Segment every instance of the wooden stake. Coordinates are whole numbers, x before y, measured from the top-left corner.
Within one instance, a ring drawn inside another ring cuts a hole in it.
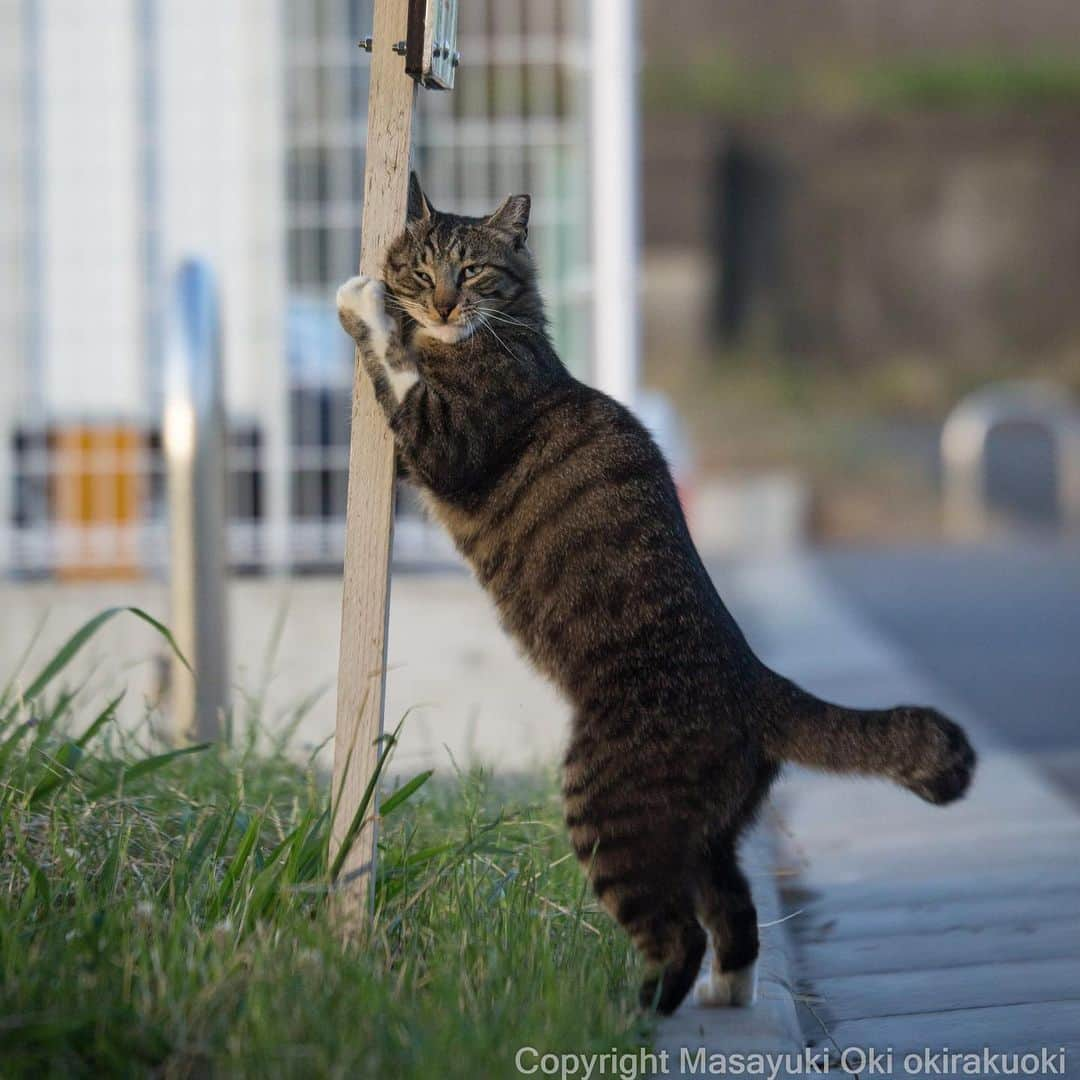
[[[394,453],[391,435],[357,359],[355,366],[346,519],[346,535],[332,798],[336,800],[330,850],[331,863],[340,849],[377,763],[382,725],[394,491]],[[360,273],[378,276],[386,248],[404,225],[407,203],[411,126],[416,84],[405,72],[403,57],[393,51],[394,44],[406,40],[409,0],[376,0],[373,26]],[[346,920],[360,922],[370,913],[374,895],[375,820],[360,831],[337,877],[343,885],[338,906]],[[373,800],[368,814],[377,809]]]

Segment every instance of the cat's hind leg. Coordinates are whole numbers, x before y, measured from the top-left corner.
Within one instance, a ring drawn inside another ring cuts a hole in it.
[[[647,828],[628,830],[622,827],[626,822],[592,825],[588,808],[567,814],[572,844],[599,901],[628,934],[645,961],[646,972],[639,996],[640,1008],[668,1015],[675,1010],[690,991],[699,972],[706,945],[706,936],[695,914],[693,896],[687,886],[680,841],[667,831]]]
[[[709,932],[712,952],[708,973],[695,987],[695,1003],[708,1006],[747,1006],[753,1004],[756,994],[759,941],[757,915],[748,883],[737,862],[734,842],[725,838],[709,844],[699,872],[696,900],[698,915]]]
[[[693,899],[689,893],[672,887],[672,878],[645,862],[630,873],[615,875],[605,872],[602,858],[592,867],[591,878],[594,890],[602,904],[627,932],[646,964],[646,974],[639,993],[640,1008],[668,1015],[676,1009],[692,988],[699,972],[706,947],[706,936],[694,912]]]
[[[620,919],[646,962],[646,974],[639,992],[639,1003],[642,1009],[654,1009],[662,1015],[670,1015],[682,1002],[693,986],[699,973],[707,942],[705,933],[695,915],[690,896],[651,897],[652,904]]]

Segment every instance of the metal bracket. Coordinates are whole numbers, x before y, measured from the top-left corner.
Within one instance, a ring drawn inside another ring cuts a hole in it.
[[[409,7],[406,72],[428,89],[450,90],[454,86],[456,71],[460,61],[457,44],[458,0],[410,0]]]
[[[407,40],[395,42],[391,49],[397,54],[405,57],[405,71],[426,88],[448,90],[453,88],[457,68],[460,64],[460,54],[456,48],[458,8],[457,0],[409,0]],[[358,47],[369,53],[373,51],[374,41],[371,35],[358,41]]]

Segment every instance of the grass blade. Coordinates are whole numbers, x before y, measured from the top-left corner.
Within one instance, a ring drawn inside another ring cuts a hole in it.
[[[265,817],[265,810],[252,818],[224,874],[218,891],[217,902],[217,911],[225,906],[234,886],[255,848]]]
[[[100,798],[133,781],[162,768],[178,758],[205,751],[215,744],[208,742],[171,751],[144,759],[131,765],[123,766],[114,777],[93,789],[86,797],[91,801]]]
[[[82,735],[75,740],[75,744],[84,749],[98,732],[112,717],[125,695],[123,691],[110,701]]]
[[[335,882],[348,855],[367,817],[368,809],[372,806],[380,777],[391,755],[403,723],[404,717],[392,733],[383,737],[384,746],[377,758],[375,767],[330,868],[330,881]]]
[[[147,623],[165,640],[178,658],[191,671],[190,666],[169,630],[159,621],[140,608],[128,606],[122,606],[104,610],[83,624],[53,656],[21,696],[24,703],[34,700],[71,661],[99,629],[118,614],[128,613]]]
[[[55,756],[49,759],[48,773],[32,790],[28,799],[28,805],[33,806],[42,799],[68,784],[75,778],[78,767],[83,758],[82,751],[98,732],[113,716],[124,695],[123,692],[107,704],[83,734],[73,741],[65,742]]]
[[[20,848],[14,853],[17,860],[27,871],[30,877],[31,891],[43,904],[45,908],[51,907],[51,890],[46,875],[40,866],[25,850]]]
[[[398,807],[404,803],[421,787],[428,781],[434,772],[432,768],[415,776],[401,787],[388,796],[380,808],[380,814],[384,817],[390,814]]]

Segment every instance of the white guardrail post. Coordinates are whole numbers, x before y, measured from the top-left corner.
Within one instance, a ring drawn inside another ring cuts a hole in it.
[[[963,399],[946,419],[941,440],[945,528],[948,535],[959,540],[976,540],[988,535],[993,522],[988,500],[986,453],[989,436],[997,427],[1019,424],[1041,428],[1054,444],[1058,509],[1063,529],[1080,529],[1080,415],[1066,391],[1052,384],[1035,382],[1007,382],[984,387]]]

